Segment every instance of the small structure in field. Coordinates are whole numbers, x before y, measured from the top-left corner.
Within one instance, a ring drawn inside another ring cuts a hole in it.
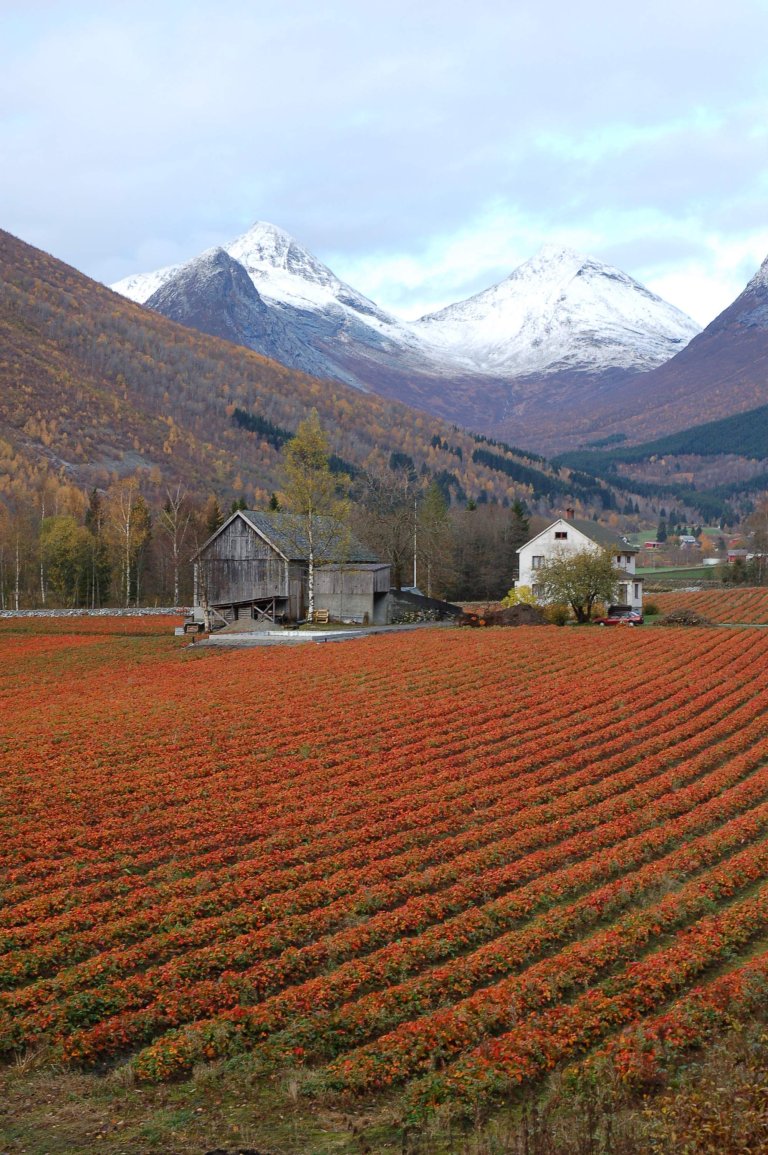
[[[300,520],[287,513],[238,510],[204,543],[194,558],[194,619],[202,622],[206,613],[227,624],[244,618],[270,624],[301,621],[306,615],[309,547]],[[354,620],[385,624],[387,620],[387,597],[390,586],[390,567],[342,527],[318,517],[318,538],[322,538],[322,565],[315,561],[314,582],[315,607],[330,620]]]

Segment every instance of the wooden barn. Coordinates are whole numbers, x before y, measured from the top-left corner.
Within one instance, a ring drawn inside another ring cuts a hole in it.
[[[204,605],[218,620],[232,621],[251,618],[268,622],[301,621],[306,615],[309,546],[300,520],[281,512],[270,513],[242,510],[235,512],[203,545],[194,559],[194,589],[195,617],[201,619]],[[390,585],[390,568],[350,534],[328,519],[318,518],[317,523],[314,603],[316,610],[327,611],[331,620],[350,620],[383,623],[387,621],[387,595]]]

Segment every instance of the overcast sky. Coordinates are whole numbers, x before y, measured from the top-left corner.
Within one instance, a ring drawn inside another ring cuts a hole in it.
[[[734,299],[768,253],[768,1],[757,0],[647,0],[634,4],[603,0],[281,0],[23,0],[0,0],[0,226],[105,282],[190,258],[213,244],[225,244],[259,219],[279,224],[356,288],[403,317],[413,317],[471,294],[503,278],[546,243],[564,243],[623,269],[704,324]]]

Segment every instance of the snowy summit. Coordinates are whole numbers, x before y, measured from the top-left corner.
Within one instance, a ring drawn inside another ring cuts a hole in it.
[[[573,370],[597,372],[616,368],[640,371],[657,367],[682,349],[700,330],[694,321],[618,269],[567,248],[547,246],[498,284],[462,302],[420,319],[415,326],[426,340],[460,358],[467,369],[516,376]]]
[[[259,222],[222,250],[245,271],[265,305],[278,313],[285,338],[279,346],[243,339],[243,343],[296,368],[366,387],[371,381],[372,361],[382,370],[418,371],[430,374],[480,374],[509,379],[569,371],[597,373],[614,370],[643,371],[657,367],[680,351],[700,329],[691,319],[621,271],[569,249],[547,246],[498,285],[411,324],[396,318],[344,282],[285,231],[267,222]],[[160,305],[163,288],[170,292],[198,261],[132,276],[111,286],[119,293],[173,315]],[[301,357],[289,351],[288,345],[305,347]]]

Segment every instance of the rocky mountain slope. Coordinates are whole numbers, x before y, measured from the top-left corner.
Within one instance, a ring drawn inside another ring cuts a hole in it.
[[[767,257],[737,299],[692,340],[688,346],[665,364],[641,376],[632,376],[612,389],[600,412],[575,418],[572,433],[583,442],[597,436],[624,435],[630,444],[749,410],[768,403],[768,261]]]
[[[422,407],[451,421],[527,443],[529,418],[535,438],[569,400],[587,408],[611,381],[662,363],[680,349],[698,331],[695,323],[620,271],[569,250],[548,248],[488,291],[410,324],[394,318],[343,281],[280,228],[261,222],[217,253],[220,273],[225,253],[247,273],[259,297],[245,307],[243,279],[230,268],[230,277],[240,283],[236,294],[223,295],[210,275],[210,252],[186,264],[127,278],[112,287],[172,318],[233,340],[293,367]],[[268,324],[263,306],[273,315]]]
[[[215,249],[188,272],[187,317],[195,320],[195,294],[204,289],[206,299],[221,302],[220,331],[206,335],[134,304],[37,249],[0,230],[0,512],[17,490],[31,492],[48,470],[83,486],[106,485],[115,477],[140,472],[158,486],[179,481],[197,493],[217,492],[223,499],[242,495],[258,509],[280,485],[282,445],[314,406],[337,454],[352,469],[386,470],[391,460],[411,465],[424,480],[435,479],[456,499],[525,498],[532,506],[564,500],[572,493],[586,505],[602,508],[601,490],[584,477],[573,483],[567,471],[556,472],[543,460],[484,439],[393,401],[295,371],[223,339],[230,316],[275,339],[286,339],[240,264]]]

